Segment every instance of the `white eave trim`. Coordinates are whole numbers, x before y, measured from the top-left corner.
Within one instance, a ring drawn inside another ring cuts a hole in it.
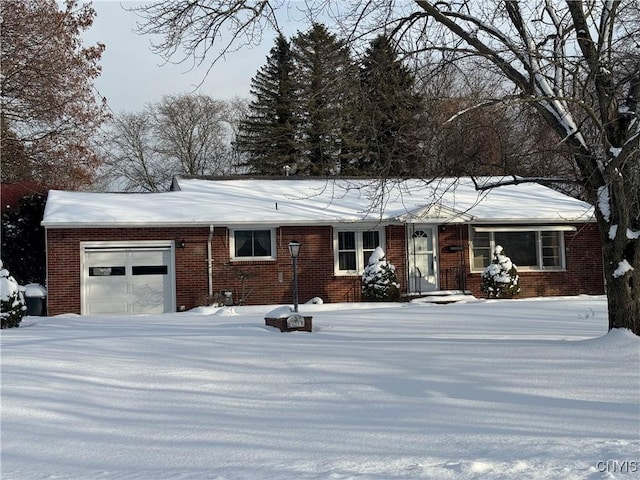
[[[172,223],[82,223],[72,222],[68,223],[48,222],[41,222],[42,226],[48,229],[95,229],[118,228],[199,228],[204,227],[208,228],[212,224],[222,227],[231,228],[256,227],[263,226],[268,228],[283,226],[301,226],[305,227],[322,226],[351,225],[371,225],[384,226],[396,223],[387,219],[379,220],[368,219],[358,220],[346,220],[334,219],[336,220],[312,221],[298,221],[292,220],[287,222],[277,221],[254,221],[232,222],[200,222],[186,223],[182,222]]]

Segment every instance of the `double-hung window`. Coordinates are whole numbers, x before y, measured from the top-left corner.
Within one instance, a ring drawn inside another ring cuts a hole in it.
[[[335,273],[339,275],[356,275],[361,274],[368,263],[369,258],[375,249],[379,246],[383,247],[383,233],[381,229],[334,229],[334,244],[335,266]]]
[[[271,260],[275,258],[275,233],[274,229],[250,229],[242,230],[239,229],[230,231],[230,239],[231,257],[235,260]]]
[[[573,231],[574,227],[550,226],[542,226],[538,227],[472,227],[472,269],[478,272],[491,263],[496,246],[502,246],[505,253],[520,270],[564,270],[566,267],[564,251],[564,231]]]

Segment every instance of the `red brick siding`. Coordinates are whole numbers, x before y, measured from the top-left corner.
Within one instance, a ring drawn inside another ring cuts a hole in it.
[[[316,295],[327,302],[360,301],[360,276],[334,276],[333,229],[328,226],[312,227],[281,227],[276,230],[276,261],[230,261],[228,228],[215,227],[212,243],[213,293],[232,291],[235,303],[256,304],[275,304],[292,303],[292,290],[293,272],[288,247],[289,241],[296,240],[302,243],[298,265],[299,302],[303,303]],[[48,312],[52,315],[64,313],[80,313],[80,241],[135,241],[144,240],[185,241],[185,248],[176,248],[176,306],[188,309],[208,303],[207,241],[209,234],[209,227],[166,228],[97,229],[47,229],[48,255]],[[576,225],[578,231],[565,233],[567,272],[521,272],[522,296],[592,294],[600,294],[604,292],[600,241],[596,224]],[[468,288],[475,296],[480,296],[480,273],[470,273],[468,227],[464,225],[449,225],[438,228],[438,234],[440,289]],[[406,290],[406,237],[404,224],[385,227],[387,259],[394,264],[402,292]],[[446,247],[463,245],[463,252],[451,252]]]
[[[298,261],[298,283],[299,301],[303,303],[314,297],[319,297],[328,302],[361,301],[360,276],[334,276],[333,227],[325,227],[281,227],[276,230],[277,250],[277,260],[256,262],[229,261],[228,233],[226,228],[216,229],[214,243],[214,277],[217,290],[229,290],[233,292],[235,301],[250,304],[292,303],[293,279],[292,261],[288,249],[288,243],[293,240],[301,241],[302,245]],[[391,226],[386,228],[387,256],[397,269],[398,278],[404,287],[405,268],[404,263],[405,253],[404,226]],[[245,278],[243,287],[241,276]]]
[[[206,245],[208,234],[208,228],[158,228],[132,229],[117,228],[113,229],[47,229],[47,285],[48,291],[47,306],[49,315],[64,313],[81,313],[80,284],[80,242],[103,241],[131,241],[154,240],[158,241],[185,240],[185,248],[175,248],[176,264],[176,301],[178,306],[192,307],[198,305],[202,305],[207,294]]]
[[[299,302],[304,302],[318,295],[326,302],[355,301],[360,299],[360,277],[335,277],[333,271],[333,231],[331,227],[284,227],[276,229],[276,261],[230,261],[228,229],[223,227],[215,227],[212,242],[213,294],[218,295],[225,291],[232,291],[235,303],[256,304],[293,303],[292,293],[293,269],[288,247],[290,241],[297,240],[302,243],[298,265]],[[92,229],[48,229],[48,239],[48,312],[52,315],[63,313],[81,313],[80,284],[80,242],[95,241],[117,241],[166,240],[185,241],[185,248],[175,248],[176,268],[176,306],[187,309],[208,303],[207,241],[209,234],[208,227],[196,228]]]
[[[464,290],[467,286],[467,277],[470,270],[469,263],[469,248],[468,227],[465,225],[452,225],[438,226],[438,253],[439,287],[442,290]],[[458,247],[462,247],[463,251],[452,251]]]
[[[400,291],[405,292],[407,288],[407,272],[406,263],[407,251],[406,230],[404,225],[392,225],[386,227],[385,231],[386,241],[386,248],[385,252],[387,260],[395,266],[397,280],[400,285]]]
[[[596,223],[576,224],[577,232],[564,232],[565,243],[566,271],[527,272],[519,271],[521,291],[519,297],[549,296],[587,294],[604,294],[603,267],[599,233]],[[472,273],[469,264],[470,260],[469,249],[468,226],[464,225],[453,226],[447,225],[444,229],[439,227],[440,275],[440,289],[451,289],[456,287],[447,273],[452,271],[464,260],[464,277],[465,287],[476,296],[484,297],[480,289],[482,275],[478,272]],[[459,244],[464,247],[464,255],[453,253],[446,253],[446,247]]]
[[[292,261],[287,245],[294,240],[302,243],[298,261],[298,300],[302,303],[317,295],[326,300],[328,295],[326,288],[330,283],[333,273],[332,232],[331,227],[304,228],[300,227],[281,227],[276,230],[276,261],[230,261],[230,255],[228,229],[216,227],[213,242],[213,251],[214,291],[233,291],[235,303],[256,304],[268,304],[293,303],[293,270]]]

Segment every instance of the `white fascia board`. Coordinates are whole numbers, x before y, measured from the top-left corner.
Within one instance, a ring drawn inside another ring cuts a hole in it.
[[[577,227],[569,225],[529,224],[524,225],[521,224],[512,226],[506,225],[484,226],[472,227],[474,231],[479,232],[519,232],[535,230],[540,231],[564,231],[573,232],[577,231]]]
[[[472,221],[468,222],[470,226],[483,225],[481,226],[492,225],[511,225],[515,226],[538,225],[560,225],[579,224],[596,223],[596,216],[586,217],[583,216],[579,218],[520,218],[516,219],[512,218],[476,218]]]

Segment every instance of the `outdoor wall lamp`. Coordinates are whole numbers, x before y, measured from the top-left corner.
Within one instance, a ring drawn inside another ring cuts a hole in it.
[[[294,308],[294,312],[298,313],[298,290],[297,267],[297,261],[301,245],[299,241],[291,241],[288,245],[289,251],[293,261],[293,294]]]

